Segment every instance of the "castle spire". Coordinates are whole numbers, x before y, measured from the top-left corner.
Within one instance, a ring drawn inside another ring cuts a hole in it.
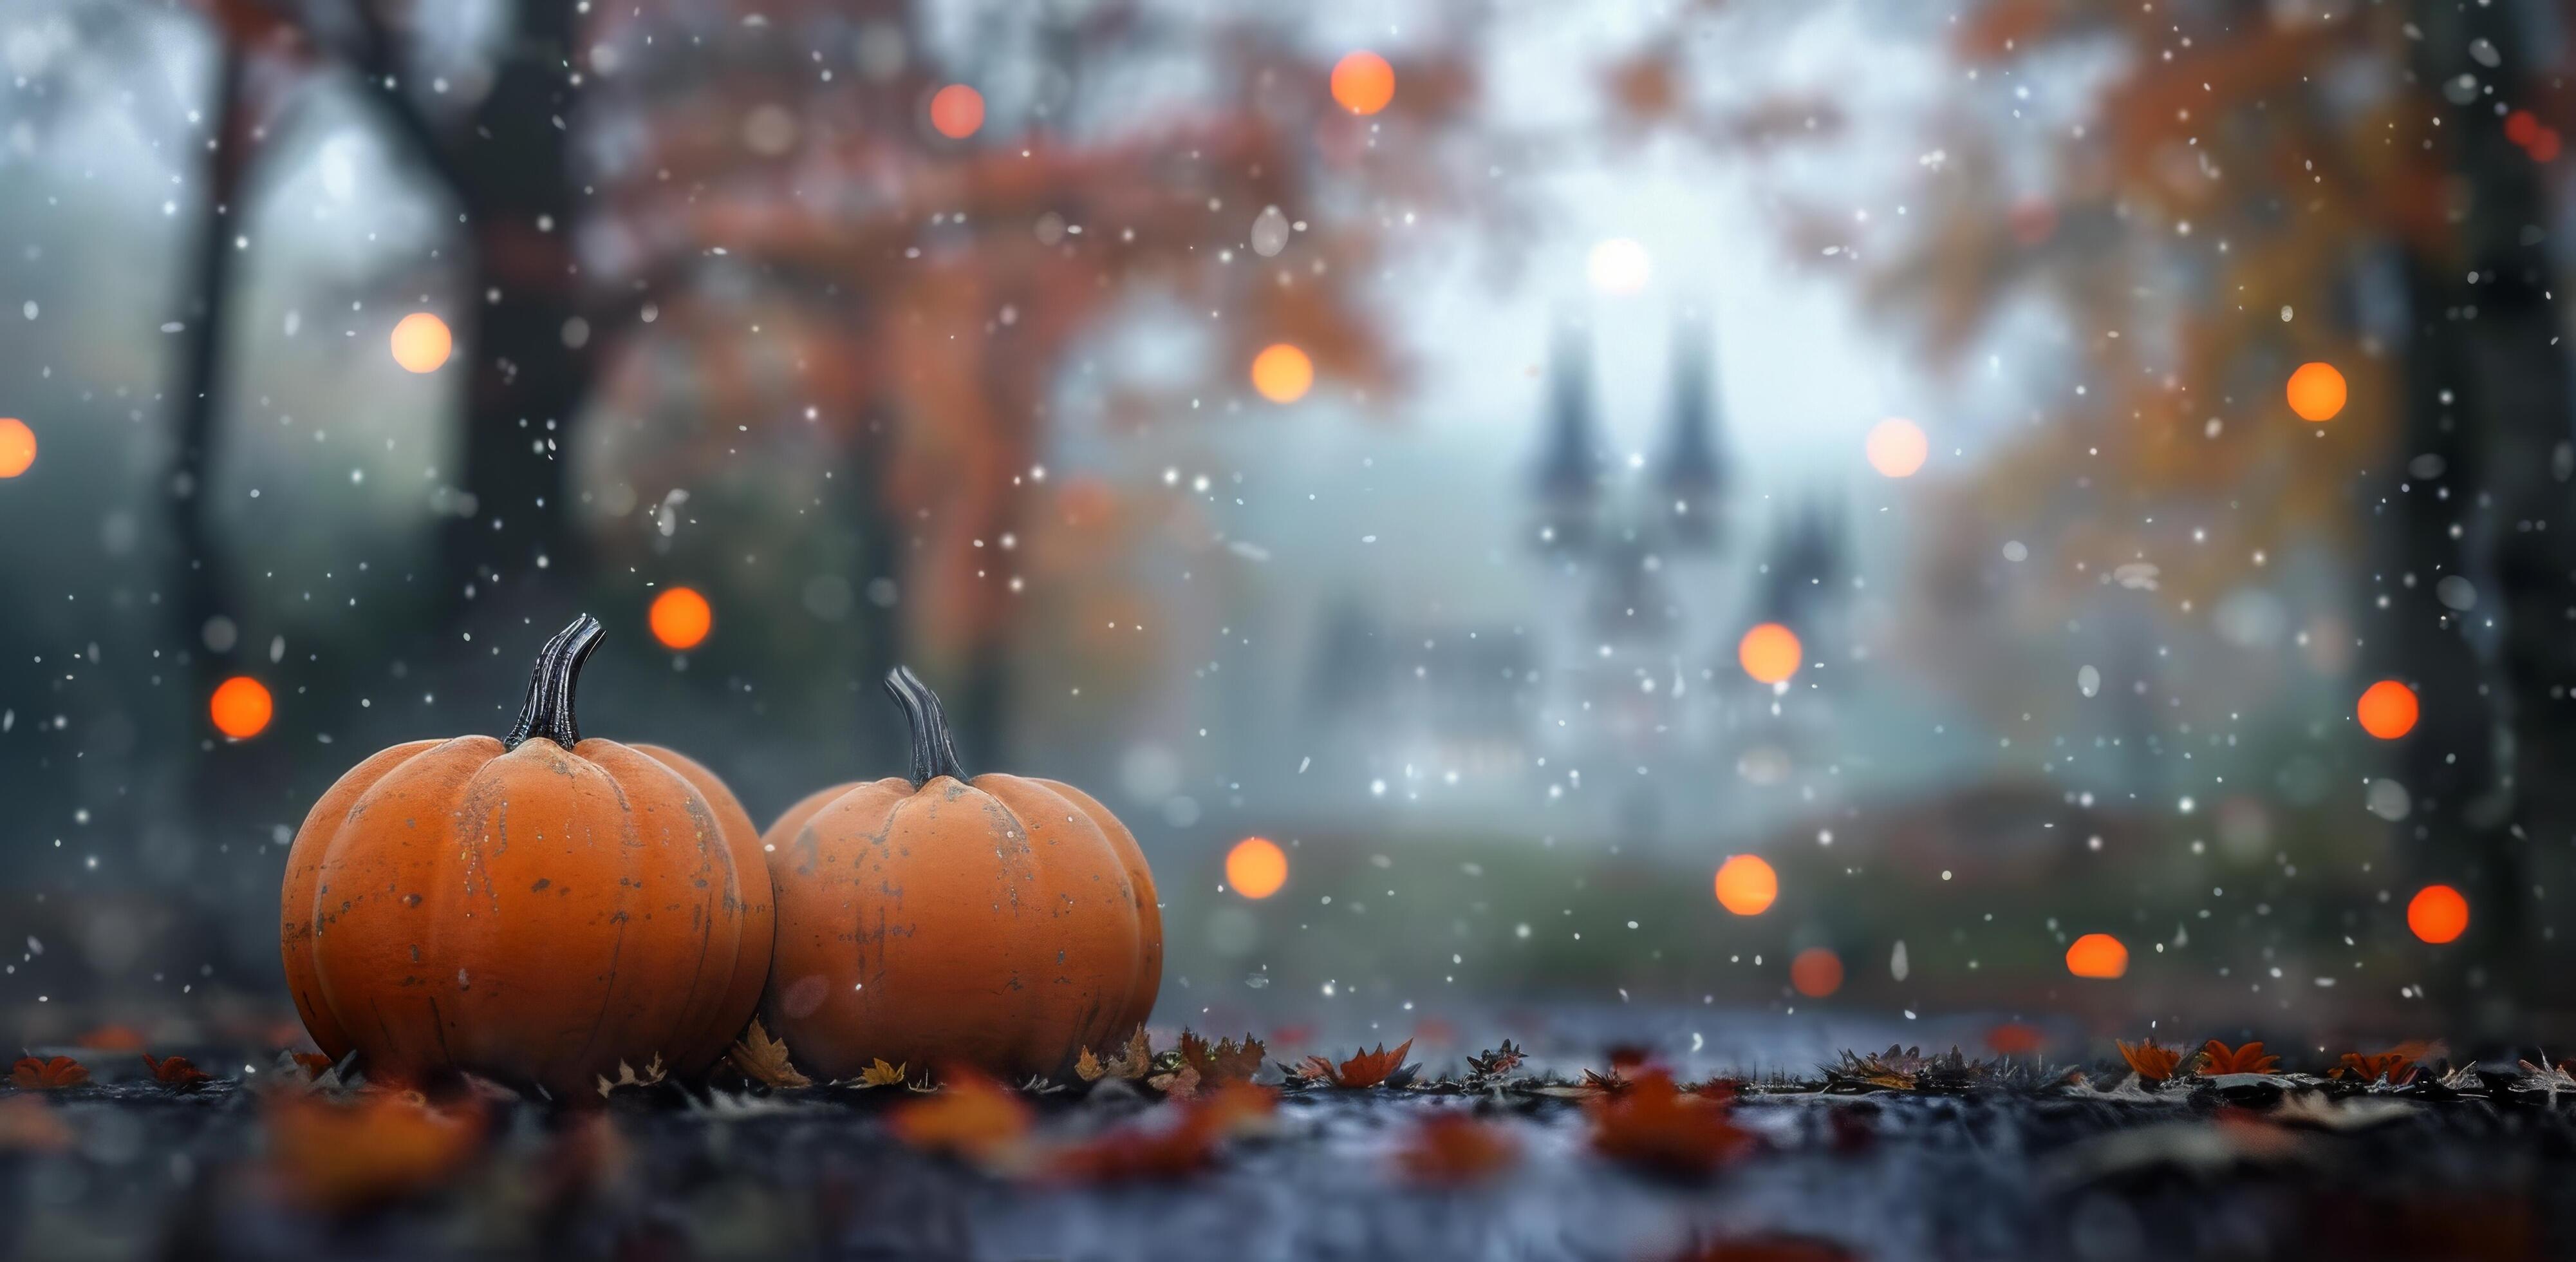
[[[1713,388],[1713,345],[1702,320],[1686,315],[1676,320],[1671,355],[1673,374],[1668,405],[1667,432],[1658,477],[1670,533],[1676,544],[1703,550],[1717,542],[1720,497],[1727,477],[1717,437],[1718,411]]]
[[[1590,353],[1585,330],[1569,322],[1558,325],[1551,350],[1547,410],[1536,482],[1539,519],[1537,534],[1542,549],[1561,550],[1587,546],[1593,533],[1601,490],[1602,460],[1592,398]]]

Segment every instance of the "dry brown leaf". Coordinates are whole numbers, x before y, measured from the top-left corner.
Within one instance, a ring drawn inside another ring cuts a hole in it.
[[[1260,1068],[1266,1055],[1266,1046],[1247,1032],[1240,1044],[1231,1038],[1222,1039],[1213,1044],[1185,1028],[1180,1035],[1179,1049],[1183,1065],[1195,1068],[1202,1083],[1214,1084],[1250,1081]]]
[[[862,1070],[857,1081],[861,1087],[899,1086],[905,1084],[908,1065],[891,1065],[882,1058],[877,1058]]]
[[[1106,1069],[1098,1057],[1090,1049],[1086,1048],[1080,1052],[1075,1071],[1078,1077],[1085,1082],[1095,1081],[1104,1076]]]
[[[1147,1080],[1148,1086],[1165,1094],[1168,1098],[1188,1100],[1199,1095],[1202,1080],[1198,1068],[1194,1065],[1185,1062],[1175,1070],[1155,1075]]]
[[[1522,1065],[1524,1058],[1523,1051],[1506,1038],[1497,1049],[1488,1050],[1480,1056],[1469,1056],[1468,1063],[1471,1081],[1489,1082],[1508,1074]]]
[[[618,1064],[618,1077],[612,1080],[605,1075],[596,1075],[598,1092],[604,1099],[616,1090],[631,1087],[646,1087],[658,1084],[664,1080],[666,1073],[658,1051],[640,1072],[623,1060]]]
[[[794,1067],[789,1051],[783,1040],[771,1036],[756,1016],[742,1037],[728,1053],[728,1061],[747,1078],[776,1089],[798,1089],[813,1086],[812,1080]]]
[[[45,1060],[30,1056],[15,1061],[12,1073],[12,1083],[22,1090],[57,1090],[84,1084],[89,1081],[88,1071],[72,1058],[60,1056]]]

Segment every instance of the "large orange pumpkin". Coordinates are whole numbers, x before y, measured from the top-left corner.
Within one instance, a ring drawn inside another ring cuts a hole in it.
[[[544,646],[519,721],[508,736],[410,742],[377,753],[347,773],[313,806],[288,855],[281,910],[284,966],[301,1019],[321,1050],[337,1059],[354,1049],[370,1079],[416,1083],[460,1070],[582,1098],[622,1062],[690,1075],[711,1065],[751,1019],[768,969],[773,929],[769,877],[749,815],[706,768],[666,750],[579,737],[573,707],[578,674],[602,632],[586,614]]]
[[[876,1058],[922,1068],[961,1063],[1007,1079],[1061,1075],[1084,1049],[1118,1046],[1149,1017],[1160,982],[1163,933],[1151,874],[1130,831],[1082,790],[1055,781],[1002,774],[969,777],[960,766],[937,697],[906,669],[886,681],[911,726],[910,776],[840,785],[810,796],[789,809],[765,835],[778,912],[778,939],[762,1009],[764,1023],[809,1071],[836,1078],[855,1074]]]

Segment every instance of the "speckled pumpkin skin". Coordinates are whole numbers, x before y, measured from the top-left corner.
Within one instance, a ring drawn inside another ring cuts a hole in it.
[[[395,745],[354,767],[315,804],[289,852],[282,898],[282,953],[293,997],[308,1031],[328,1056],[355,1051],[371,1080],[416,1083],[461,1070],[516,1084],[540,1084],[561,1099],[596,1099],[595,1076],[660,1058],[672,1074],[694,1074],[711,1066],[751,1018],[769,962],[772,925],[768,876],[750,818],[711,772],[670,752],[586,738],[570,749],[542,737],[509,749],[487,735]]]
[[[940,774],[917,789],[903,777],[843,785],[810,795],[776,821],[764,838],[777,900],[778,935],[761,1016],[808,1073],[831,1078],[852,1077],[876,1058],[921,1070],[962,1063],[1008,1080],[1065,1074],[1083,1049],[1118,1046],[1151,1014],[1162,968],[1162,928],[1151,876],[1132,834],[1096,801],[1069,784],[990,773],[966,781]]]

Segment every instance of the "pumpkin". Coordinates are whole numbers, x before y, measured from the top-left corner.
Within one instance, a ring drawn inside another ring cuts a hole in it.
[[[691,1075],[713,1064],[752,1017],[767,974],[772,934],[771,891],[752,820],[712,772],[670,751],[579,736],[573,704],[579,673],[603,632],[586,614],[552,638],[540,653],[519,719],[509,735],[415,741],[380,751],[342,776],[314,805],[288,852],[281,911],[284,967],[301,1019],[321,1050],[336,1060],[354,1049],[371,1080],[417,1084],[462,1071],[584,1099],[621,1063]]]
[[[1063,1075],[1084,1049],[1118,1046],[1148,1018],[1160,983],[1163,942],[1154,884],[1133,834],[1092,796],[1059,781],[997,773],[971,777],[961,768],[938,698],[907,669],[896,669],[885,682],[910,725],[910,774],[826,788],[791,807],[765,834],[779,929],[761,1018],[809,1071],[835,1078],[852,1076],[875,1060],[918,1066],[964,1065],[1007,1080]]]

